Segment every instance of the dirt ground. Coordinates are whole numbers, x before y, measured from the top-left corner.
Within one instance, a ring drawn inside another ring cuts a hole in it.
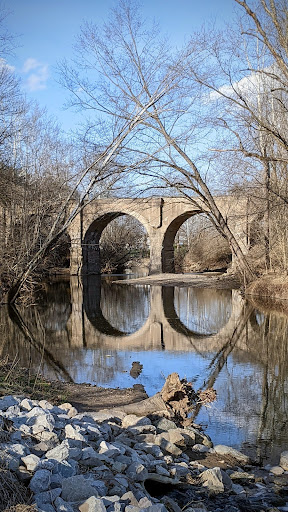
[[[228,273],[214,272],[203,272],[205,273],[177,274],[165,273],[146,276],[138,278],[132,278],[125,280],[117,281],[117,284],[135,284],[152,285],[169,286],[207,288],[216,288],[221,289],[238,288],[240,287],[240,283],[236,276]]]
[[[106,409],[119,407],[144,400],[148,397],[142,385],[140,384],[136,384],[131,388],[119,389],[121,388],[103,388],[96,386],[84,384],[77,384],[54,382],[52,384],[62,397],[65,396],[68,402],[72,404],[79,412],[92,411],[98,411],[102,409]]]

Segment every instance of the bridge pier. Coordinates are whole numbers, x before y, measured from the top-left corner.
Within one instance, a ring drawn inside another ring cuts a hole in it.
[[[150,260],[149,275],[162,273],[162,237],[159,228],[153,228],[150,232],[149,238],[150,240]]]
[[[74,276],[78,276],[81,275],[82,269],[82,248],[81,239],[82,238],[78,237],[77,238],[71,239],[70,254],[70,275]]]

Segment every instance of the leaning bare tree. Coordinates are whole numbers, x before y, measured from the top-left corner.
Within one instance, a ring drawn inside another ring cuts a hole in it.
[[[126,137],[119,146],[120,161],[132,170],[138,169],[144,176],[146,189],[150,179],[153,187],[157,183],[161,187],[175,189],[199,207],[199,203],[217,228],[228,241],[239,268],[246,280],[251,280],[254,276],[236,237],[218,207],[208,177],[209,158],[199,151],[201,140],[210,131],[205,118],[206,112],[207,90],[187,72],[193,63],[199,65],[202,55],[201,47],[197,44],[189,46],[180,51],[172,50],[167,40],[159,37],[159,29],[156,25],[149,26],[140,19],[139,6],[124,0],[112,12],[108,22],[102,28],[90,23],[84,24],[76,46],[76,52],[73,64],[63,63],[61,69],[62,82],[71,91],[71,104],[76,107],[102,113],[102,118],[115,120],[116,125],[124,122],[133,123],[134,112],[138,110],[145,112],[133,133],[133,137]],[[95,136],[95,119],[90,124],[90,132]],[[154,97],[160,98],[156,104]]]
[[[287,25],[288,9],[286,0],[270,0],[250,1],[234,0],[240,9],[237,23],[226,32],[204,31],[198,35],[197,42],[201,47],[202,59],[200,64],[192,60],[187,72],[191,78],[207,91],[207,102],[214,113],[215,129],[218,135],[211,146],[215,154],[215,162],[221,160],[220,168],[233,169],[234,176],[238,176],[238,192],[240,188],[253,206],[253,212],[259,219],[258,238],[262,240],[263,260],[266,268],[287,268],[287,230],[283,220],[287,215],[287,173],[288,151],[287,127],[288,97],[288,66]],[[189,44],[194,47],[196,42],[194,37]],[[226,172],[225,180],[231,182]]]
[[[111,135],[110,143],[100,152],[95,160],[85,169],[81,173],[75,184],[71,189],[58,211],[53,223],[40,247],[27,263],[25,267],[10,286],[8,291],[6,300],[11,303],[15,301],[21,288],[29,276],[37,266],[42,259],[62,235],[83,206],[85,201],[93,191],[94,187],[106,181],[114,183],[119,179],[119,176],[113,176],[114,172],[114,167],[110,168],[109,164],[117,155],[121,146],[132,133],[135,128],[145,119],[147,111],[155,104],[157,103],[165,92],[165,86],[156,92],[152,97],[148,99],[145,105],[135,107],[129,120],[125,119],[117,122]],[[76,199],[74,206],[67,216],[71,199],[75,197],[75,193],[79,188],[82,184],[82,192]],[[90,175],[88,182],[86,177]]]

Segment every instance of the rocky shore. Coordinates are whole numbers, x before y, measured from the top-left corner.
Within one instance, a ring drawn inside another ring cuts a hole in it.
[[[0,401],[0,441],[2,510],[8,508],[10,503],[3,503],[5,475],[9,473],[9,485],[24,485],[31,503],[35,503],[35,509],[44,512],[133,512],[164,512],[168,511],[205,512],[288,511],[288,452],[282,453],[279,466],[262,468],[252,464],[247,456],[227,446],[214,446],[209,438],[195,425],[183,427],[167,416],[167,411],[141,416],[127,413],[126,408],[79,413],[70,403],[54,406],[45,400],[38,401],[16,396],[5,396]]]

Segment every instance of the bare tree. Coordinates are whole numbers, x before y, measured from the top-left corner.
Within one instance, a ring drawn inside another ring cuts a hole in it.
[[[150,175],[153,187],[157,183],[175,189],[199,207],[199,200],[203,208],[228,242],[241,270],[247,280],[253,279],[253,273],[235,236],[218,208],[207,178],[207,165],[197,158],[199,142],[209,128],[204,123],[201,107],[203,100],[203,88],[199,86],[199,82],[191,80],[191,74],[187,75],[187,69],[193,61],[198,62],[201,57],[201,50],[198,45],[188,47],[181,51],[172,51],[166,39],[160,38],[158,26],[145,24],[139,15],[139,6],[128,1],[120,1],[118,7],[113,10],[109,20],[102,28],[90,23],[84,25],[76,46],[76,56],[71,67],[66,61],[61,66],[62,83],[72,92],[70,104],[77,108],[81,108],[99,113],[101,126],[105,123],[106,129],[109,130],[109,124],[118,125],[124,120],[129,123],[133,120],[134,112],[145,108],[145,114],[130,138],[125,138],[125,143],[118,147],[123,165],[129,166],[130,170],[141,169],[146,181]],[[90,122],[90,131],[95,138],[95,127],[100,120]],[[156,96],[160,98],[157,104],[152,100]]]
[[[147,251],[147,234],[141,223],[131,216],[122,216],[115,219],[105,228],[101,237],[100,244],[101,268],[103,272],[123,271],[129,262],[133,261],[137,262]]]
[[[220,233],[206,216],[202,214],[189,219],[182,225],[177,234],[177,238],[179,241],[176,251],[176,260],[178,268],[182,271],[197,271],[212,270],[227,269],[231,262],[231,251],[226,239]]]
[[[287,24],[287,2],[280,0],[260,0],[259,2],[235,0],[239,7],[238,25],[228,28],[225,33],[209,29],[191,37],[190,45],[192,57],[186,69],[186,74],[206,92],[206,119],[213,124],[214,133],[209,139],[209,145],[211,166],[225,179],[226,187],[238,185],[252,206],[251,214],[260,216],[264,266],[268,269],[272,267],[272,257],[279,248],[279,237],[276,233],[277,217],[281,218],[288,203],[286,190],[288,153],[287,138],[288,87],[287,48],[286,28]],[[197,44],[202,57],[197,61],[193,57],[193,50]],[[285,257],[283,252],[283,269]]]

